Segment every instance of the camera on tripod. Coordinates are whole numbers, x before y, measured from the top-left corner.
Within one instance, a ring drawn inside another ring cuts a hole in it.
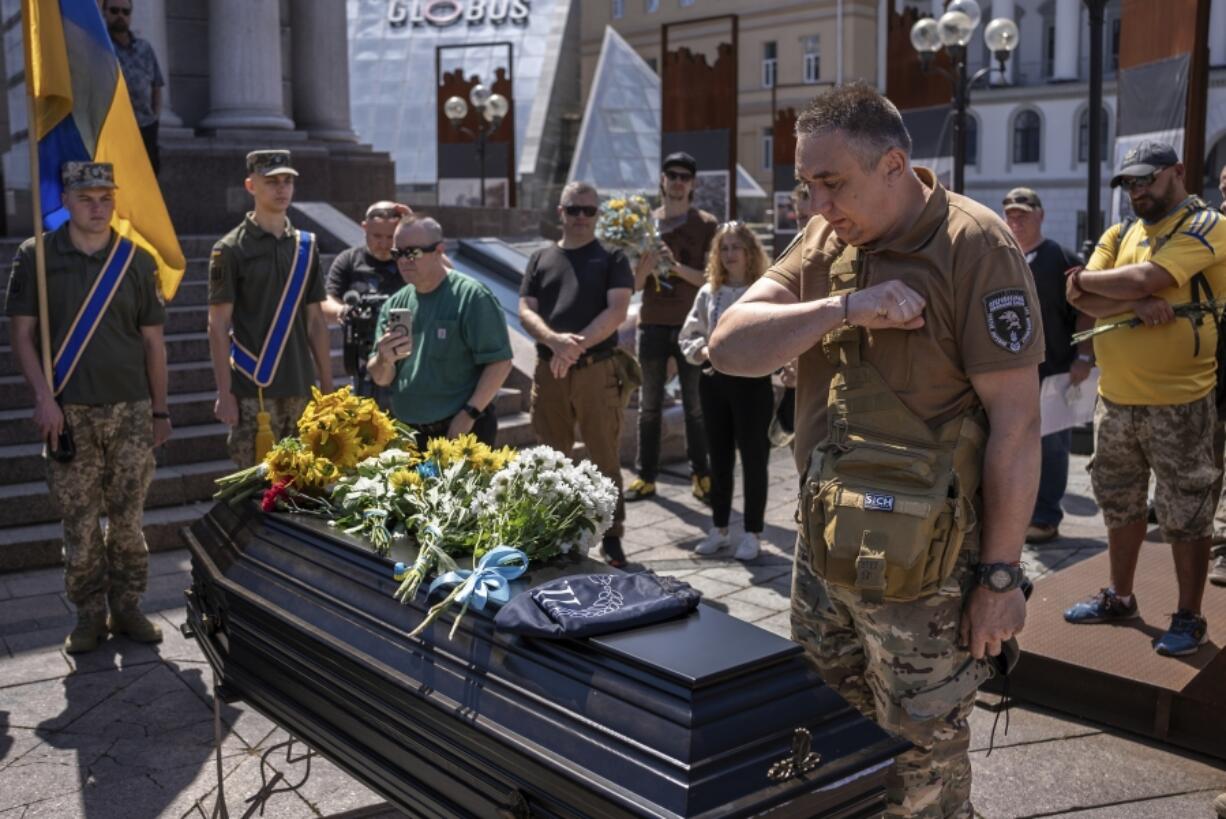
[[[342,299],[347,308],[342,320],[344,325],[344,365],[346,373],[351,376],[365,376],[365,363],[370,354],[375,342],[374,336],[379,312],[390,295],[374,292],[360,292],[354,288],[345,292]]]

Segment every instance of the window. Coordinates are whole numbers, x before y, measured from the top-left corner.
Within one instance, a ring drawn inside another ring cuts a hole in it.
[[[1044,78],[1050,78],[1054,73],[1055,35],[1055,25],[1049,24],[1045,30],[1043,74]]]
[[[762,166],[763,170],[771,170],[773,162],[773,129],[768,127],[762,129],[762,135],[761,139],[762,149]]]
[[[820,39],[817,34],[803,39],[803,74],[805,83],[817,83],[820,78]]]
[[[1036,163],[1040,161],[1041,139],[1041,121],[1039,115],[1036,111],[1028,109],[1022,111],[1015,117],[1013,127],[1013,163]]]
[[[1109,69],[1112,73],[1118,71],[1119,65],[1120,41],[1120,18],[1112,19],[1109,59]]]
[[[966,117],[966,147],[965,162],[969,165],[978,165],[978,122],[975,116],[968,113]]]
[[[762,87],[766,88],[770,88],[774,87],[776,83],[777,65],[777,43],[774,41],[768,41],[763,44],[762,79]]]
[[[1089,161],[1089,109],[1085,108],[1080,115],[1078,137],[1078,162],[1085,163]],[[1102,124],[1100,138],[1100,160],[1104,163],[1108,161],[1108,132],[1109,112],[1105,107],[1102,111]]]
[[[612,0],[612,19],[616,20],[624,18],[624,0]]]
[[[644,9],[646,14],[655,13],[659,8],[660,0],[644,0]]]

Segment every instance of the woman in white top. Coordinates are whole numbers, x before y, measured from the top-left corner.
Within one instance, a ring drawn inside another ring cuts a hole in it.
[[[741,561],[758,557],[768,488],[769,428],[774,410],[774,394],[770,377],[744,378],[714,371],[708,360],[708,340],[721,316],[766,270],[769,261],[757,236],[740,222],[722,223],[713,238],[706,269],[707,281],[699,291],[679,337],[679,346],[688,360],[703,367],[699,390],[709,447],[713,528],[695,550],[696,555],[708,556],[731,544],[728,531],[733,489],[736,452],[740,451],[744,483],[744,533],[735,540],[733,556]]]

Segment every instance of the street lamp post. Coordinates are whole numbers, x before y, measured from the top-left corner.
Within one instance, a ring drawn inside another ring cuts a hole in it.
[[[462,134],[476,138],[480,178],[480,202],[482,208],[486,206],[485,162],[487,137],[497,129],[509,110],[509,103],[503,95],[491,92],[485,85],[479,83],[470,90],[468,102],[460,96],[451,96],[444,104],[444,112],[453,127]],[[462,124],[469,112],[469,101],[480,116],[480,125],[474,130]]]
[[[963,193],[966,152],[966,115],[972,88],[994,69],[1004,73],[1006,64],[1019,41],[1018,29],[1014,21],[1003,17],[992,20],[984,29],[984,40],[997,62],[999,67],[986,66],[968,77],[967,47],[981,19],[980,5],[974,0],[952,0],[939,20],[928,18],[918,20],[911,29],[910,37],[913,48],[918,52],[923,72],[937,70],[951,81],[953,91],[954,119],[953,141],[954,145],[953,191]],[[955,66],[952,72],[934,64],[935,56],[943,47]]]

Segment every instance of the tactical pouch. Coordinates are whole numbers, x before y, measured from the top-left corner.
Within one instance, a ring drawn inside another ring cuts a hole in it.
[[[623,408],[628,407],[635,390],[643,384],[643,376],[640,363],[634,355],[620,347],[614,347],[612,359],[619,382],[620,399]]]
[[[871,365],[861,360],[862,328],[842,326],[826,337],[822,348],[837,368],[828,396],[830,432],[811,454],[798,509],[800,528],[815,574],[832,586],[853,589],[869,602],[907,602],[935,593],[952,574],[967,535],[976,526],[975,501],[980,481],[987,422],[977,407],[933,430],[909,409]],[[831,266],[831,294],[853,292],[864,261],[849,249]]]

